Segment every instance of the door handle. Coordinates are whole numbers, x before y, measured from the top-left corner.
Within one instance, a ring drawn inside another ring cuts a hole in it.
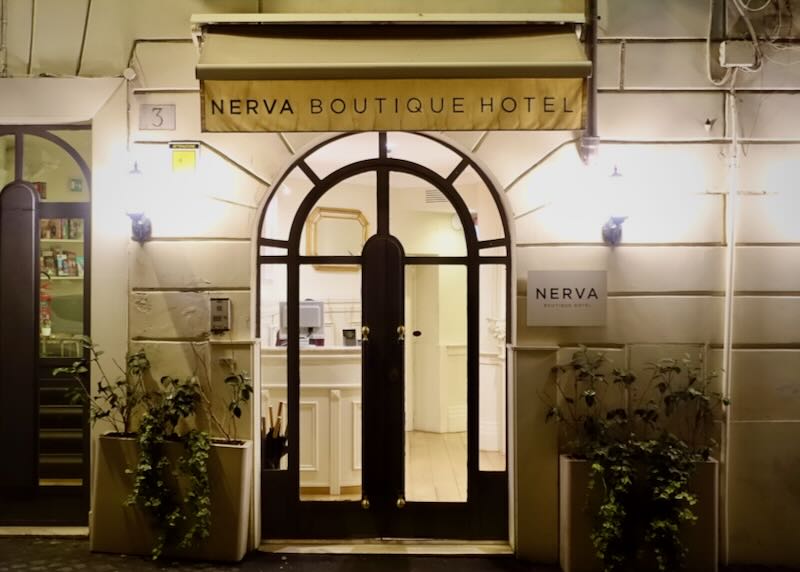
[[[369,510],[370,506],[370,504],[369,499],[365,496],[361,501],[361,508],[365,510]]]
[[[367,342],[369,339],[369,334],[370,330],[368,326],[364,325],[361,329],[362,337],[362,342]]]
[[[405,329],[403,325],[401,325],[397,327],[398,341],[404,341],[405,339]]]
[[[396,502],[396,505],[398,509],[403,509],[406,505],[406,501],[403,495],[399,495]]]

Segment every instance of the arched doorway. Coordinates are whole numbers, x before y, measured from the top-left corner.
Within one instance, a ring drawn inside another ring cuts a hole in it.
[[[368,537],[507,539],[508,495],[504,345],[510,327],[511,243],[501,199],[487,175],[465,154],[429,136],[409,133],[363,133],[339,136],[302,154],[279,180],[262,214],[258,257],[257,334],[263,341],[261,387],[263,417],[262,518],[265,538],[335,538]],[[280,456],[284,435],[288,455]]]
[[[54,374],[54,369],[68,366],[85,355],[84,340],[90,334],[91,216],[91,133],[89,125],[73,126],[0,126],[0,316],[0,442],[0,446],[9,460],[0,471],[0,525],[86,525],[89,495],[89,432],[87,407],[69,398],[79,383],[88,384],[88,374],[80,381],[64,374]]]

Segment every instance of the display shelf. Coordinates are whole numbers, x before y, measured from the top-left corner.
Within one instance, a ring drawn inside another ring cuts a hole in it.
[[[300,351],[303,352],[320,353],[343,352],[359,352],[362,348],[361,344],[354,346],[326,345],[324,346],[300,346]],[[281,351],[285,352],[287,350],[287,346],[266,346],[262,345],[262,352],[270,350]]]
[[[82,239],[67,239],[45,238],[40,238],[41,243],[56,244],[62,243],[83,244],[84,240]]]
[[[85,276],[53,276],[42,280],[58,281],[65,280],[83,280]]]

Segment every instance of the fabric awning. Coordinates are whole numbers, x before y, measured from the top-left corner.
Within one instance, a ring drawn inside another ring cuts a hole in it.
[[[591,65],[572,25],[475,24],[458,26],[436,22],[423,25],[413,23],[374,25],[348,23],[336,24],[201,24],[200,55],[196,70],[197,78],[205,80],[397,79],[410,78],[581,78],[591,75]]]

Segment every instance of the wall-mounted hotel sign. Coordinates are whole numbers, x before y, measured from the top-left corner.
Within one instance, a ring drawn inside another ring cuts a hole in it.
[[[527,326],[604,326],[606,322],[607,288],[607,271],[529,271],[527,286]]]
[[[583,128],[584,82],[583,78],[515,78],[511,79],[478,78],[474,79],[369,79],[307,80],[201,80],[201,104],[202,130],[209,132],[256,132],[426,130],[574,130]]]

